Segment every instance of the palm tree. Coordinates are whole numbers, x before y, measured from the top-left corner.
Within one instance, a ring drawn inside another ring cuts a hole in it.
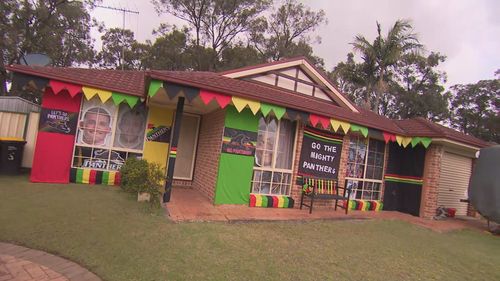
[[[360,53],[364,62],[365,69],[371,77],[367,80],[365,102],[369,108],[376,112],[379,112],[379,106],[382,98],[382,94],[387,91],[387,87],[390,74],[389,69],[396,66],[402,55],[406,53],[413,52],[418,53],[423,48],[417,38],[416,34],[412,33],[413,28],[409,20],[397,20],[393,26],[388,32],[386,37],[382,36],[381,24],[377,22],[377,30],[378,34],[375,40],[371,44],[363,35],[357,35],[353,44],[354,50]],[[370,102],[373,98],[373,103]]]

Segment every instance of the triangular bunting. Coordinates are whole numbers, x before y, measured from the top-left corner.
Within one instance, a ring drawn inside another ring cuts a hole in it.
[[[312,126],[317,127],[315,126],[319,123],[320,117],[316,115],[312,114],[309,115],[309,120]]]
[[[421,137],[421,141],[422,145],[426,148],[428,148],[428,147],[432,141],[432,139],[427,137]]]
[[[88,101],[89,100],[96,95],[98,95],[102,102],[104,103],[112,96],[112,92],[110,91],[98,89],[90,87],[83,86],[82,89],[83,92]]]
[[[277,119],[279,120],[283,117],[286,112],[286,109],[283,107],[277,106],[273,106],[273,108],[272,109]]]
[[[286,112],[288,119],[293,120],[299,120],[299,119],[306,122],[307,121],[309,120],[309,114],[308,114],[304,112],[286,108]]]
[[[82,87],[83,86],[70,83],[62,82],[54,80],[50,80],[49,84],[52,89],[52,90],[55,95],[59,94],[62,90],[66,90],[70,95],[72,97],[76,96],[76,95],[82,91]]]
[[[411,137],[403,137],[402,142],[403,147],[405,148],[411,143],[412,139]]]
[[[340,122],[339,121],[334,119],[330,119],[330,121],[331,125],[335,132],[337,132],[340,126]]]
[[[205,90],[201,90],[200,93],[200,97],[204,104],[207,105],[209,104],[212,99],[214,99],[216,94],[212,92]]]
[[[396,142],[399,143],[397,144],[401,146],[402,145],[403,137],[398,135],[396,135]]]
[[[345,134],[347,134],[351,126],[351,124],[347,122],[345,122],[339,121],[340,125],[340,126],[343,130]]]
[[[125,95],[120,93],[113,92],[112,95],[112,99],[115,105],[119,105],[121,103],[125,100]]]
[[[358,125],[354,124],[353,124],[351,124],[351,131],[355,132],[359,132],[366,138],[368,135],[368,128]]]
[[[216,93],[215,98],[220,107],[223,109],[231,102],[231,96],[221,94],[217,94]]]
[[[324,130],[328,129],[328,128],[330,124],[330,119],[326,117],[322,116],[319,116],[319,121],[322,126]]]
[[[369,128],[368,131],[368,135],[370,138],[381,139],[379,140],[383,139],[385,140],[383,135],[382,131],[381,131],[374,129]]]
[[[394,136],[396,135],[392,134],[386,132],[381,133],[383,134],[383,137],[385,141],[385,143],[387,143],[392,140],[393,142],[394,140],[392,139],[396,137]]]
[[[272,106],[268,104],[264,103],[262,103],[260,109],[264,117],[266,117],[270,112],[272,108]]]
[[[183,87],[182,90],[184,94],[184,95],[189,102],[192,102],[199,94],[199,90],[198,88],[188,87]]]
[[[175,84],[168,83],[164,82],[163,85],[163,86],[165,89],[169,98],[169,99],[173,99],[178,95],[180,94],[182,90],[182,86]]]
[[[256,101],[249,100],[242,98],[233,96],[232,99],[233,103],[238,111],[239,112],[240,112],[248,105],[254,115],[259,111],[260,107],[260,102]]]
[[[136,105],[139,100],[139,98],[135,96],[127,95],[125,95],[125,99],[128,104],[130,107],[131,108],[132,108]]]
[[[237,97],[233,96],[232,99],[233,104],[237,110],[239,112],[240,112],[245,108],[247,104],[247,100]]]
[[[20,73],[14,73],[12,84],[12,88],[21,91],[28,88],[31,90],[43,91],[45,87],[49,82],[49,80],[45,78],[40,78],[42,77],[28,75]]]
[[[420,137],[413,137],[411,143],[413,149],[419,142],[420,144],[421,139]]]
[[[148,91],[148,96],[152,97],[155,96],[158,91],[162,86],[163,88],[163,82],[158,80],[152,80],[150,83]]]
[[[255,116],[255,114],[257,114],[260,109],[260,102],[256,101],[252,101],[250,100],[248,101],[248,105]]]

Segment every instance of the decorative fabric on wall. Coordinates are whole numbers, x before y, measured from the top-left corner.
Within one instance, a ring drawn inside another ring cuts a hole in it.
[[[218,174],[215,193],[215,204],[248,204],[249,200],[250,188],[253,172],[254,159],[253,155],[249,156],[244,155],[230,154],[222,152],[220,157],[219,164]],[[242,110],[240,114],[233,106],[226,108],[225,127],[240,130],[256,133],[258,128],[258,117],[253,115],[248,109]]]
[[[71,168],[70,175],[70,183],[91,184],[113,185],[117,186],[120,185],[121,180],[121,176],[119,172],[115,171],[106,171],[87,169],[75,168]]]
[[[72,158],[73,147],[75,139],[75,134],[39,131],[37,137],[30,179],[33,182],[64,183],[68,183]],[[56,96],[52,91],[52,89],[47,87],[42,98],[42,111],[52,110],[66,113],[70,115],[74,114],[78,115],[81,103],[81,95],[78,95],[73,98],[67,93],[61,93]],[[40,117],[40,125],[45,124],[43,119]]]
[[[159,164],[161,167],[165,167],[165,162],[168,156],[169,151],[170,129],[172,125],[173,117],[173,110],[159,107],[151,105],[149,108],[149,114],[147,124],[148,131],[147,136],[148,134],[147,140],[144,145],[143,158],[148,161]],[[157,134],[163,133],[166,134],[168,130],[168,141]],[[157,138],[154,137],[156,132]]]
[[[377,200],[359,200],[355,199],[357,200],[349,200],[349,205],[347,206],[348,210],[371,211],[380,211],[382,210],[384,205],[381,201]],[[346,208],[346,203],[348,202],[344,200],[344,208]]]
[[[298,170],[298,174],[305,176],[326,179],[337,179],[338,175],[338,170],[340,163],[340,157],[342,149],[343,136],[332,134],[329,132],[316,129],[307,126],[304,130],[303,139]]]
[[[425,158],[425,148],[422,146],[417,146],[413,148],[404,148],[395,143],[389,143],[389,158],[387,164],[385,183],[384,202],[386,210],[394,210],[419,216],[422,186],[422,180]]]
[[[276,196],[256,194],[250,194],[250,199],[249,206],[252,207],[276,208],[293,208],[294,206],[294,201],[291,197],[285,196]]]

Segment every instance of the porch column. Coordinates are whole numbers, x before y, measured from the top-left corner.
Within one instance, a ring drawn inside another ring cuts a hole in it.
[[[170,201],[171,191],[176,157],[178,141],[179,137],[182,119],[184,101],[184,97],[178,97],[178,100],[175,114],[175,118],[173,126],[173,131],[171,139],[169,156],[167,160],[167,172],[165,180],[165,192],[163,196],[163,203],[166,203]]]

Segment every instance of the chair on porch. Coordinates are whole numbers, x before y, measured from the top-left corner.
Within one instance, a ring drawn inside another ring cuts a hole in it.
[[[340,207],[345,209],[345,213],[348,214],[350,196],[351,194],[351,188],[341,187],[338,185],[336,180],[320,179],[319,178],[303,177],[302,180],[302,192],[301,196],[300,209],[304,206],[309,207],[309,212],[311,215],[312,211],[315,198],[316,199],[331,200],[335,200],[335,212],[339,206]],[[310,203],[308,204],[304,203],[304,197],[310,198]],[[347,186],[347,179],[344,185]]]

